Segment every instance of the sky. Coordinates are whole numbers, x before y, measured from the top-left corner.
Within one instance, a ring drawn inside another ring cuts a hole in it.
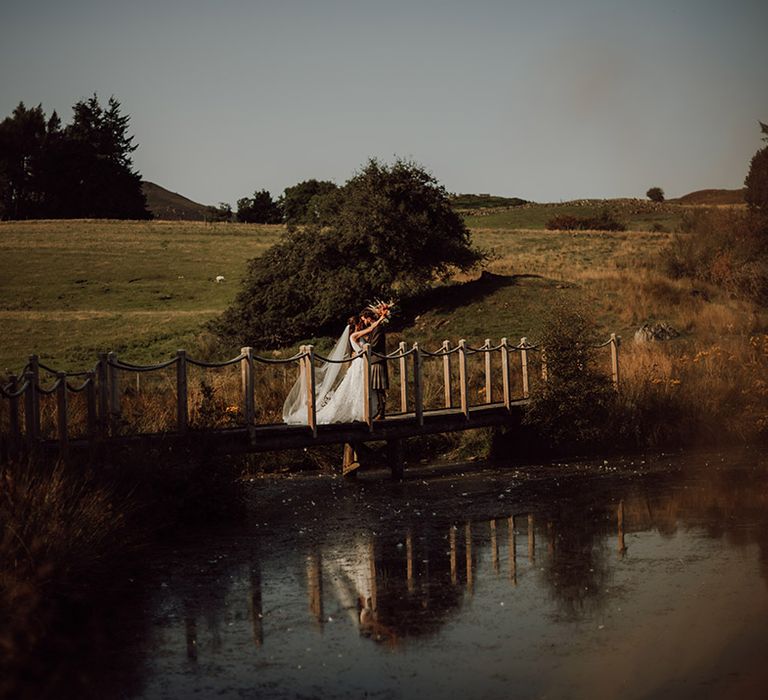
[[[740,188],[752,155],[761,145],[758,119],[768,123],[768,2],[755,0],[587,0],[519,2],[496,0],[249,0],[28,0],[14,3],[0,2],[0,118],[8,116],[19,102],[57,112],[69,123],[73,103],[96,93],[103,104],[113,94],[131,118],[130,129],[139,145],[133,162],[144,178],[202,203],[230,202],[267,188],[275,197],[287,187],[312,177],[343,184],[372,157],[391,163],[396,157],[414,160],[433,174],[449,192],[486,193],[543,201],[612,197],[643,197],[649,186],[661,186],[669,198],[702,188]]]

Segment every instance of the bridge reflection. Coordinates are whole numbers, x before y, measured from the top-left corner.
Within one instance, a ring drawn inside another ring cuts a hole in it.
[[[577,538],[575,559],[573,535],[578,530],[564,528],[562,520],[526,512],[488,519],[409,528],[396,534],[356,534],[339,542],[328,542],[308,546],[299,554],[303,564],[295,574],[306,600],[306,623],[322,634],[328,624],[343,621],[376,643],[395,648],[409,638],[425,637],[437,632],[489,578],[497,585],[505,580],[511,592],[532,573],[542,577],[556,599],[572,610],[590,588],[599,597],[598,581],[608,565],[605,547],[586,546]],[[269,641],[264,622],[269,616],[265,608],[261,559],[253,558],[248,566],[248,611],[254,646],[261,648]],[[197,617],[200,613],[189,600],[184,603],[187,658],[196,662],[199,653]],[[612,512],[620,557],[626,550],[624,542],[624,505],[622,501]],[[605,540],[604,527],[588,536]]]

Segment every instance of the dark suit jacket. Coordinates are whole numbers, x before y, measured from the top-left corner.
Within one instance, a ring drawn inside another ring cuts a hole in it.
[[[383,355],[387,354],[386,345],[386,334],[382,325],[380,325],[373,329],[373,330],[364,340],[370,344],[372,351]],[[386,367],[386,361],[382,358],[375,355],[371,355],[371,364],[385,363]]]

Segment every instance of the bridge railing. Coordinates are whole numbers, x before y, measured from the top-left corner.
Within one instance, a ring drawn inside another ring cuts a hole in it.
[[[316,363],[333,361],[315,352],[314,345],[305,345],[290,357],[269,357],[256,354],[252,347],[243,347],[238,356],[217,363],[194,359],[181,349],[167,361],[145,366],[121,360],[116,353],[101,353],[94,368],[75,372],[59,371],[40,362],[34,354],[20,373],[0,381],[0,460],[32,450],[44,439],[57,439],[61,453],[66,455],[72,438],[94,443],[115,436],[148,432],[134,429],[124,417],[124,405],[145,391],[155,403],[173,406],[173,414],[163,424],[163,431],[184,434],[191,430],[217,426],[190,422],[190,374],[196,368],[202,371],[236,369],[238,376],[232,389],[239,398],[237,406],[226,405],[221,409],[236,415],[236,426],[253,428],[282,421],[281,410],[258,400],[269,393],[279,406],[298,375],[307,390],[306,425],[317,436],[317,403],[315,375]],[[369,379],[373,355],[383,358],[398,379],[390,385],[390,402],[397,396],[400,411],[388,411],[388,415],[412,414],[421,426],[427,414],[456,409],[469,419],[471,408],[496,404],[510,409],[514,402],[529,398],[536,385],[547,380],[546,349],[522,339],[514,345],[504,338],[496,345],[489,338],[480,346],[471,346],[463,339],[453,346],[446,339],[439,348],[429,351],[414,342],[410,348],[402,341],[394,352],[381,356],[366,345],[360,353],[334,362],[348,364],[361,358],[365,375]],[[612,382],[619,388],[619,336],[614,334],[596,348],[610,350]],[[364,421],[373,431],[370,380],[365,382]],[[140,376],[151,373],[165,373],[163,382],[142,390]],[[277,380],[270,381],[259,366],[282,370]],[[135,376],[135,389],[123,386],[120,380],[127,375]],[[157,402],[157,396],[164,393],[168,400]],[[135,409],[140,411],[148,403],[139,403]]]

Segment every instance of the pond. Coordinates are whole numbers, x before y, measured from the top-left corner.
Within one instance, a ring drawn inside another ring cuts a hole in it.
[[[361,478],[353,483],[324,475],[260,479],[248,483],[249,522],[200,534],[152,552],[139,579],[115,582],[125,590],[125,605],[114,614],[120,633],[103,642],[96,661],[105,670],[97,684],[102,697],[363,698],[739,698],[766,697],[768,671],[768,461],[750,453],[501,468],[414,473],[403,483]]]

